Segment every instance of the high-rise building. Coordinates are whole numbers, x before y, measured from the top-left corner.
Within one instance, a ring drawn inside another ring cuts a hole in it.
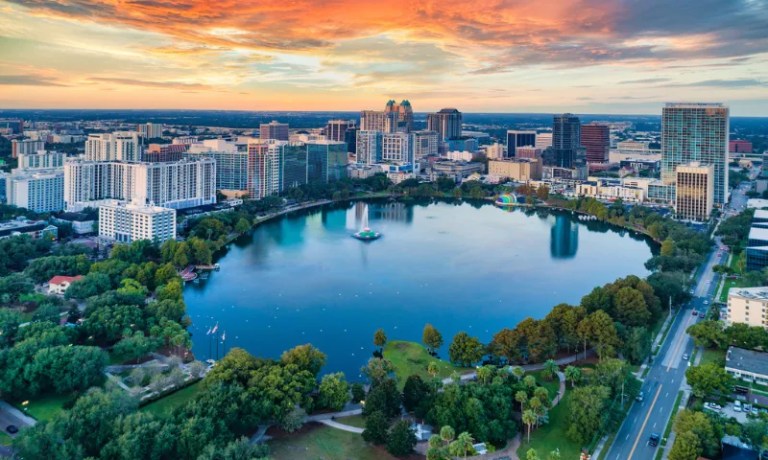
[[[370,165],[381,161],[382,153],[382,132],[375,130],[357,130],[356,151],[356,164]]]
[[[528,146],[525,146],[516,148],[516,158],[524,159],[525,158],[542,160],[542,150],[539,148]]]
[[[111,161],[94,161],[75,159],[69,159],[64,166],[64,199],[67,209],[75,211],[94,205],[98,201],[108,199],[128,201],[138,204],[146,204],[179,209],[216,203],[216,162],[210,158],[186,159],[176,162],[162,162],[158,163]]]
[[[260,199],[280,193],[281,183],[281,168],[280,153],[281,141],[265,140],[261,139],[248,143],[248,191],[251,199]]]
[[[7,194],[8,192],[10,181],[10,174],[6,172],[0,172],[0,203],[6,203],[8,198]]]
[[[701,222],[708,221],[712,211],[714,188],[714,167],[710,165],[703,165],[695,162],[685,165],[678,165],[676,169],[676,188],[675,211],[677,219]]]
[[[751,142],[746,140],[735,140],[729,140],[729,153],[743,153],[745,154],[752,153],[753,146]]]
[[[338,119],[328,121],[325,128],[325,135],[328,140],[346,142],[346,134],[348,130],[353,130],[356,126],[354,120],[344,120]]]
[[[719,206],[727,202],[728,188],[728,150],[729,128],[729,108],[721,103],[667,103],[662,112],[662,156],[661,179],[666,184],[674,184],[676,177],[676,167],[695,161],[714,166],[714,203]]]
[[[152,143],[147,147],[142,156],[142,160],[146,162],[169,162],[181,160],[188,149],[190,145],[182,144],[160,144]]]
[[[347,155],[345,143],[325,140],[321,141],[310,141],[306,144],[307,150],[307,158],[308,166],[307,179],[309,183],[319,182],[324,183],[342,179],[347,177]]]
[[[536,145],[536,131],[529,131],[507,130],[507,157],[517,157],[517,149],[521,147],[532,146],[532,147]]]
[[[426,156],[436,156],[438,153],[439,144],[438,133],[433,131],[422,130],[424,131],[417,131],[413,132],[414,156],[414,161],[421,162]]]
[[[32,140],[30,139],[20,140],[15,139],[11,141],[12,153],[12,157],[16,159],[19,155],[26,154],[34,154],[40,151],[45,149],[45,142],[41,140]]]
[[[289,141],[289,125],[285,123],[280,123],[276,121],[272,121],[269,123],[260,125],[260,139],[265,140],[270,140]]]
[[[63,167],[65,157],[66,157],[64,153],[52,151],[40,151],[39,153],[23,154],[19,154],[18,159],[18,168],[23,170],[42,169],[59,168]]]
[[[14,169],[7,181],[7,200],[9,204],[39,213],[56,212],[64,209],[63,193],[64,189],[64,174],[61,168],[53,169],[36,169],[30,170]]]
[[[546,132],[542,133],[537,133],[535,147],[544,150],[550,147],[552,147],[553,139],[552,140],[553,134],[550,132]]]
[[[23,120],[19,119],[4,118],[0,118],[0,131],[6,131],[10,134],[22,134],[24,131],[24,124]]]
[[[203,157],[212,158],[216,165],[216,189],[224,191],[246,191],[248,187],[248,155],[247,144],[241,144],[221,139],[212,139],[191,145],[185,156],[189,158],[198,158]]]
[[[99,237],[121,243],[129,243],[140,240],[149,240],[159,243],[176,238],[176,213],[174,209],[142,204],[127,203],[114,200],[108,200],[99,204]]]
[[[85,159],[95,161],[111,161],[115,160],[132,162],[141,161],[141,148],[138,132],[113,132],[115,133],[95,134],[90,134],[85,143]]]
[[[398,163],[414,163],[413,139],[413,135],[403,132],[397,132],[395,133],[387,133],[382,135],[382,150],[381,159],[383,162]]]
[[[281,191],[286,189],[300,186],[307,183],[308,164],[307,159],[307,148],[305,144],[301,143],[289,143],[283,147],[282,154],[280,158],[281,162]]]
[[[398,124],[399,112],[393,111],[388,112],[384,111],[366,110],[362,110],[360,117],[360,130],[387,132],[395,132]]]
[[[502,159],[506,157],[506,145],[499,143],[495,143],[484,147],[484,151],[486,156],[489,160],[497,160]]]
[[[142,138],[146,139],[150,139],[161,138],[163,135],[163,124],[147,123],[142,124],[137,124],[137,131]]]
[[[408,100],[404,100],[398,105],[393,99],[387,102],[384,112],[388,114],[393,113],[397,115],[394,118],[395,125],[391,131],[399,131],[408,133],[412,131],[413,127],[413,111],[410,103]]]
[[[587,163],[604,163],[608,162],[610,150],[610,133],[608,125],[596,123],[590,123],[581,126],[581,144],[585,150]]]
[[[566,168],[574,168],[580,164],[579,151],[581,147],[581,125],[578,117],[569,113],[559,115],[555,115],[553,122],[553,141],[552,145],[554,152],[554,156],[555,166]]]
[[[436,113],[431,113],[427,115],[427,130],[435,131],[439,133],[439,138],[441,142],[451,139],[455,139],[461,137],[462,123],[462,113],[454,108],[445,108]]]

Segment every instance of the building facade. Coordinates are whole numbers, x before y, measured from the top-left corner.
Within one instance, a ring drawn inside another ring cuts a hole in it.
[[[445,108],[436,113],[431,113],[427,115],[427,130],[437,132],[440,142],[461,137],[463,117],[461,112],[454,108]]]
[[[346,142],[346,134],[348,130],[353,130],[356,126],[354,120],[342,120],[338,119],[328,121],[325,128],[325,135],[327,139],[340,142]]]
[[[586,163],[605,163],[609,161],[610,145],[610,133],[608,125],[593,123],[581,125],[581,145],[585,148]]]
[[[395,132],[398,121],[398,112],[390,111],[392,112],[369,110],[362,110],[360,116],[360,130],[373,131],[377,131],[385,133]]]
[[[578,117],[569,113],[559,115],[554,115],[553,128],[552,147],[554,150],[554,156],[555,166],[563,168],[573,168],[578,166],[580,162],[579,154],[581,147],[581,125]]]
[[[85,143],[85,159],[93,161],[121,161],[134,162],[141,161],[141,146],[138,132],[113,132],[115,133],[94,134],[90,134]]]
[[[382,135],[382,146],[381,161],[393,163],[413,163],[413,136],[404,132],[397,132],[395,133],[387,133]]]
[[[307,173],[308,169],[307,156],[307,148],[305,144],[301,143],[291,143],[283,146],[280,159],[281,163],[281,191],[286,189],[300,186],[307,183]]]
[[[170,208],[121,202],[112,199],[99,205],[99,237],[121,243],[129,243],[140,240],[148,240],[160,243],[176,238],[176,210]]]
[[[272,140],[289,141],[289,125],[286,123],[280,123],[276,121],[271,121],[270,123],[262,124],[260,126],[260,139],[265,140]]]
[[[9,204],[39,213],[56,212],[64,209],[64,173],[61,168],[53,169],[21,170],[15,169],[9,177],[7,184],[7,200]]]
[[[146,139],[150,139],[161,138],[163,135],[163,125],[154,123],[144,123],[137,125],[137,131],[142,138]]]
[[[247,144],[228,141],[220,139],[205,140],[201,143],[192,144],[185,156],[190,159],[205,157],[213,159],[216,165],[216,189],[224,191],[246,191],[248,187],[248,155]]]
[[[541,180],[542,176],[542,165],[540,161],[535,159],[510,158],[503,160],[492,160],[488,162],[488,174],[494,176],[501,178],[507,178],[514,181],[525,182],[531,180]]]
[[[719,103],[668,103],[662,110],[662,165],[661,178],[664,183],[673,184],[676,178],[676,168],[680,165],[696,161],[714,166],[714,203],[719,206],[727,202],[728,188],[728,161],[729,107]]]
[[[676,187],[675,210],[677,219],[701,222],[705,222],[709,220],[713,207],[714,185],[714,167],[710,165],[703,165],[695,162],[685,165],[679,165],[676,169]]]
[[[18,168],[23,170],[42,169],[59,168],[63,167],[64,160],[66,156],[64,153],[52,151],[39,151],[39,153],[21,154],[18,155]]]
[[[280,142],[260,140],[252,142],[248,144],[248,191],[250,199],[260,199],[280,193],[281,180],[280,173],[281,169],[280,156]]]
[[[528,131],[508,130],[506,135],[507,139],[507,157],[517,157],[517,149],[521,147],[535,147],[536,143],[536,131]]]
[[[768,287],[741,288],[734,288],[729,290],[727,301],[727,312],[725,320],[727,325],[738,324],[745,324],[752,327],[762,327],[768,329],[768,319],[765,318],[768,313]]]
[[[20,140],[15,139],[11,141],[12,155],[13,158],[17,158],[19,155],[26,154],[34,154],[41,150],[45,150],[45,142],[42,140],[32,140],[30,139]]]
[[[308,166],[307,179],[309,183],[318,182],[326,183],[347,177],[347,155],[345,142],[325,141],[310,142],[306,144],[307,152],[307,160]]]
[[[414,161],[419,162],[424,158],[430,156],[436,156],[438,153],[439,141],[437,132],[433,131],[424,130],[422,131],[417,131],[413,132],[413,139]]]
[[[382,147],[382,141],[383,135],[381,131],[373,130],[357,130],[356,149],[356,163],[364,165],[371,165],[381,161]]]

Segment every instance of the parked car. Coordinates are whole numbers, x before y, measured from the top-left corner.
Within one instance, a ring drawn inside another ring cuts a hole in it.
[[[652,433],[650,436],[648,443],[651,447],[656,447],[658,444],[660,439],[660,435],[657,433]]]
[[[741,412],[742,410],[742,406],[741,401],[736,400],[734,403],[734,411],[737,412]]]
[[[636,401],[641,402],[644,400],[644,393],[641,391],[636,397]]]

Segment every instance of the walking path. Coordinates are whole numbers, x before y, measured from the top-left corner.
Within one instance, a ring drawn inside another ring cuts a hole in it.
[[[330,427],[334,428],[353,433],[362,434],[364,430],[363,428],[356,427],[340,423],[333,420],[328,419],[324,419],[319,422]]]

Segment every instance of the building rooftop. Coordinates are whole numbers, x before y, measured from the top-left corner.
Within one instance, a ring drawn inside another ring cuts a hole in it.
[[[100,207],[121,208],[145,214],[155,214],[159,212],[172,211],[175,213],[175,209],[151,205],[146,205],[115,200],[106,200],[98,206]]]
[[[58,275],[51,278],[48,283],[51,285],[56,285],[61,284],[65,282],[71,283],[79,280],[84,277],[79,275],[77,276],[68,276]]]
[[[744,349],[736,347],[729,347],[726,357],[725,367],[738,370],[763,375],[768,375],[768,353]]]
[[[737,296],[752,300],[768,300],[768,286],[762,286],[760,287],[730,289],[728,296]]]
[[[758,209],[754,212],[753,218],[753,222],[756,220],[760,219],[761,220],[768,221],[768,210]]]
[[[768,241],[768,229],[762,227],[752,226],[748,236],[748,240]]]

